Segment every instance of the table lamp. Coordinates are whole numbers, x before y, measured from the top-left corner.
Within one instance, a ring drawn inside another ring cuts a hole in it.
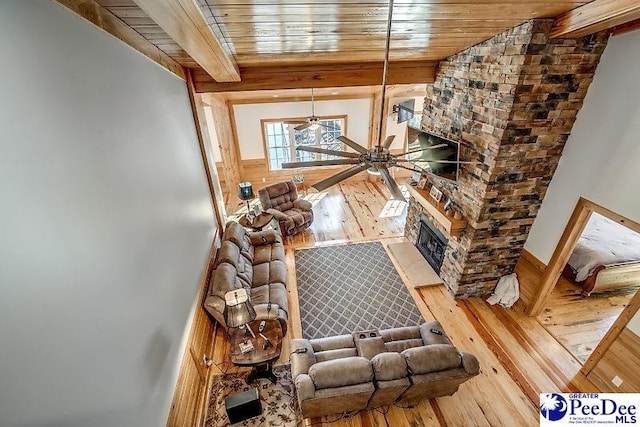
[[[255,320],[257,315],[248,297],[247,291],[243,288],[242,288],[225,293],[225,307],[223,311],[223,316],[228,328],[245,326],[254,338],[256,338],[254,333],[248,325],[251,321]]]
[[[239,184],[239,191],[238,195],[241,200],[246,201],[247,205],[247,211],[248,215],[251,211],[250,210],[249,200],[251,200],[255,198],[255,196],[252,188],[252,184],[249,182],[243,182]]]

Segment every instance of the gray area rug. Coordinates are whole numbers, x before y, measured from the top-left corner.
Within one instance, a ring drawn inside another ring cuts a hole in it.
[[[295,250],[295,260],[303,336],[308,339],[351,333],[355,331],[370,329],[384,329],[394,327],[417,325],[422,321],[422,317],[413,299],[380,242]]]

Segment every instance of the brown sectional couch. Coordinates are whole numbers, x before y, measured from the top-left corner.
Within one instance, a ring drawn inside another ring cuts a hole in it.
[[[223,313],[225,305],[224,297],[227,292],[241,288],[246,289],[257,315],[257,319],[279,319],[284,333],[286,333],[288,316],[287,271],[284,248],[280,234],[275,230],[266,230],[259,232],[247,232],[238,222],[229,222],[226,227],[220,247],[217,252],[214,267],[209,286],[208,295],[204,303],[206,309],[218,322],[226,328]]]
[[[456,392],[460,384],[479,374],[479,364],[474,355],[457,350],[444,333],[439,322],[433,321],[417,326],[365,332],[311,340],[301,339],[292,340],[291,368],[302,413],[305,418],[336,414],[389,405],[395,402],[412,403],[420,399],[451,395]]]

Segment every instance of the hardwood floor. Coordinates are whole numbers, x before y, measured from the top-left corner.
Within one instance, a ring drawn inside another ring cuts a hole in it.
[[[286,244],[292,247],[306,247],[350,242],[364,240],[371,240],[402,236],[404,232],[404,226],[406,215],[406,203],[394,200],[389,200],[390,196],[388,191],[382,182],[364,181],[356,181],[336,185],[322,192],[315,193],[309,192],[303,197],[314,205],[314,221],[311,227],[304,232],[287,239]],[[247,211],[244,205],[233,214],[229,216],[229,220],[235,220]],[[252,206],[260,202],[256,199],[251,202]]]
[[[409,426],[526,426],[539,425],[538,402],[540,392],[555,392],[596,391],[596,387],[579,372],[581,365],[567,349],[560,345],[542,323],[524,315],[522,302],[517,303],[513,309],[507,310],[499,306],[490,306],[481,299],[454,300],[442,285],[416,289],[408,288],[425,320],[438,319],[456,346],[477,356],[481,367],[480,375],[461,385],[459,391],[452,396],[428,400],[412,408],[389,407],[360,413],[348,418],[327,417],[323,419],[306,420],[308,425],[330,425],[340,427]],[[402,231],[406,209],[392,207],[386,210],[400,212],[398,216],[385,216],[385,190],[380,184],[354,183],[334,187],[317,202],[315,226],[302,236],[291,239],[286,243],[287,263],[289,269],[290,327],[281,359],[277,363],[287,363],[290,338],[301,336],[293,253],[296,247],[345,243],[349,241],[381,240],[386,244],[403,240]],[[228,345],[225,333],[216,329],[214,361],[219,364],[227,361]],[[242,370],[225,363],[229,371]],[[214,374],[220,371],[214,366]]]
[[[541,314],[538,319],[555,338],[580,361],[584,363],[624,308],[635,294],[636,290],[627,288],[592,294],[588,298],[581,297],[580,288],[562,277],[554,289],[546,307]]]

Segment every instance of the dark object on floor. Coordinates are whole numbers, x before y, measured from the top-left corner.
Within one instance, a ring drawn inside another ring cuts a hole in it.
[[[302,199],[298,199],[296,187],[293,181],[286,181],[273,184],[259,190],[259,195],[263,210],[268,213],[273,215],[278,222],[283,236],[288,236],[296,234],[309,227],[313,221],[314,216],[311,203]]]
[[[227,396],[250,389],[257,388],[263,410],[262,416],[251,418],[236,425],[246,427],[301,427],[303,421],[298,405],[291,376],[290,365],[275,366],[273,369],[279,380],[276,385],[266,380],[259,380],[254,386],[246,383],[247,372],[218,375],[213,375],[205,423],[204,427],[228,427],[230,424],[225,407],[225,400]]]
[[[345,334],[372,329],[385,329],[419,324],[423,319],[412,297],[397,271],[383,246],[380,242],[374,242],[295,250],[295,261],[303,337],[309,339]]]
[[[247,391],[228,396],[225,400],[225,406],[230,423],[233,424],[258,416],[262,414],[262,408],[257,388],[254,388]]]

